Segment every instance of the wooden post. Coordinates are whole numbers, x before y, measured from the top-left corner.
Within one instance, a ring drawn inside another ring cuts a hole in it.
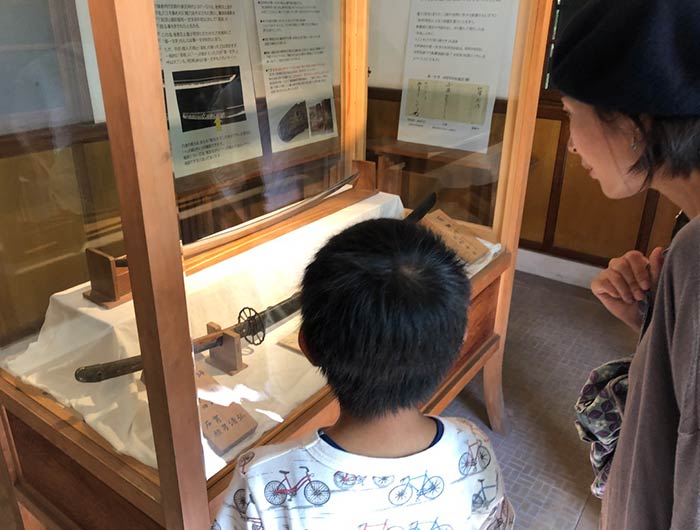
[[[0,406],[0,528],[8,530],[25,530],[15,492],[15,484],[17,480],[17,471],[15,467],[16,460],[14,452],[14,445],[10,438],[10,434],[7,425],[7,420],[5,408]]]
[[[535,124],[552,4],[551,0],[522,0],[520,4],[513,59],[510,88],[503,146],[503,156],[500,167],[499,184],[494,230],[506,251],[510,254],[512,262],[502,276],[501,281],[495,327],[495,332],[505,338],[507,329],[514,280],[515,266]],[[502,371],[504,340],[498,352],[484,366],[484,392],[491,427],[498,432],[504,433],[506,429],[502,388]]]
[[[176,203],[163,96],[154,2],[123,0],[90,0],[90,9],[122,217],[141,352],[148,381],[148,399],[159,472],[162,507],[167,528],[175,530],[204,530],[210,523],[196,396],[180,249]]]
[[[352,171],[360,173],[356,185],[357,189],[372,191],[377,190],[377,184],[376,163],[364,160],[354,160],[352,166]]]
[[[368,65],[369,0],[341,0],[341,114],[341,141],[343,148],[343,167],[345,174],[339,177],[343,178],[351,173],[353,160],[366,160],[367,89]]]

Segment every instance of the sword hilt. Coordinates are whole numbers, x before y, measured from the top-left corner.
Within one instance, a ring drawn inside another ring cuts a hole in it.
[[[109,379],[129,374],[143,369],[142,356],[134,356],[110,362],[80,367],[75,372],[74,376],[77,381],[88,383],[100,382]]]

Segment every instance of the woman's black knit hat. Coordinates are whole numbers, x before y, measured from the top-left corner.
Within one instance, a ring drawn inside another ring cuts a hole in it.
[[[561,92],[580,101],[599,107],[632,115],[646,114],[666,117],[700,116],[700,0],[589,0],[572,19],[556,42],[552,65],[552,82]]]

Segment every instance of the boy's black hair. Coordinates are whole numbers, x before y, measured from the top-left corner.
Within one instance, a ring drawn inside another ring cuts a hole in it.
[[[309,355],[326,377],[343,410],[359,419],[371,419],[425,403],[454,362],[465,335],[470,289],[463,262],[432,232],[417,224],[391,219],[375,219],[354,225],[332,238],[316,255],[305,271],[301,293],[302,331]]]

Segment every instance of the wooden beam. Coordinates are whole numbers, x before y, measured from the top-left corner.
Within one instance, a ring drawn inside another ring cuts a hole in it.
[[[340,175],[341,179],[351,171],[353,160],[366,160],[367,89],[368,65],[369,0],[342,0],[341,7],[341,100],[341,138],[343,149],[345,175]]]
[[[554,246],[556,227],[560,204],[567,157],[568,156],[569,122],[568,118],[561,121],[561,127],[552,183],[543,239],[543,247],[548,250]]]
[[[148,383],[148,400],[159,472],[163,513],[167,528],[177,530],[193,530],[209,528],[206,484],[194,379],[194,363],[191,350],[180,249],[175,193],[162,87],[161,72],[154,3],[126,0],[90,0],[90,8],[115,173],[120,200],[125,243],[129,261],[139,341]]]
[[[511,74],[511,78],[499,181],[499,189],[494,226],[505,251],[515,257],[520,232],[540,90],[552,4],[551,0],[524,0],[520,2]],[[484,366],[484,388],[486,404],[492,428],[499,432],[506,432],[504,405],[502,390],[502,369],[504,344]],[[506,337],[515,270],[513,258],[510,265],[502,277],[494,332],[502,337]]]
[[[16,495],[15,486],[17,479],[16,461],[10,432],[7,428],[6,414],[4,408],[0,407],[0,527],[7,530],[25,530]]]

